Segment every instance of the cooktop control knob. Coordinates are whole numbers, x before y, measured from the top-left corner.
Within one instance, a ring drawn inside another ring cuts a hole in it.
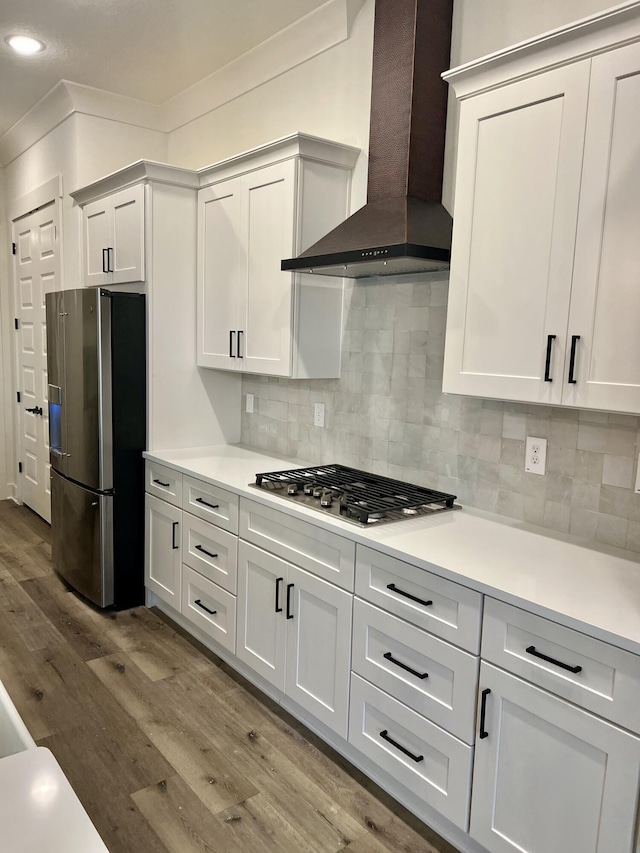
[[[333,496],[331,491],[324,491],[321,496],[320,501],[320,505],[323,507],[330,507],[332,504]]]
[[[287,493],[290,495],[294,495],[298,493],[299,489],[299,484],[297,483],[290,483],[287,488]]]
[[[323,492],[323,488],[320,486],[315,486],[313,487],[313,491],[312,493],[314,498],[319,498],[322,496]]]
[[[310,482],[304,484],[303,490],[306,495],[310,495],[313,493],[314,485],[314,484]]]

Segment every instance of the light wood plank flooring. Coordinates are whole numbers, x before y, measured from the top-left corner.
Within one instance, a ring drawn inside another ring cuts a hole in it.
[[[154,612],[143,608],[108,614],[92,608],[67,589],[50,567],[49,526],[30,510],[0,501],[0,676],[34,739],[54,753],[111,853],[333,853],[342,849],[355,853],[452,853],[456,852],[300,724],[259,693],[211,653],[186,638]]]

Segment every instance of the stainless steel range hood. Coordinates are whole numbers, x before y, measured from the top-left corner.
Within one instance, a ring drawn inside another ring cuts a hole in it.
[[[376,0],[374,34],[367,204],[296,258],[282,260],[281,269],[353,278],[377,275],[421,272],[448,269],[450,256],[452,219],[441,203],[447,95],[447,88],[440,75],[449,67],[453,0]]]

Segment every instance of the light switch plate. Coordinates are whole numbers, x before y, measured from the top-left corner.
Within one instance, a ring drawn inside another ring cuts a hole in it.
[[[547,439],[527,436],[526,440],[525,463],[525,471],[541,475],[545,475],[546,463]]]

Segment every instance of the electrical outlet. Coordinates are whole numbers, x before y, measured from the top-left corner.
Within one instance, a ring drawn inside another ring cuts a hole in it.
[[[532,437],[526,437],[525,472],[544,475],[546,466],[547,439]]]
[[[254,413],[254,395],[247,392],[246,397],[246,413]]]
[[[314,403],[314,426],[319,427],[324,427],[325,406],[324,403]]]

